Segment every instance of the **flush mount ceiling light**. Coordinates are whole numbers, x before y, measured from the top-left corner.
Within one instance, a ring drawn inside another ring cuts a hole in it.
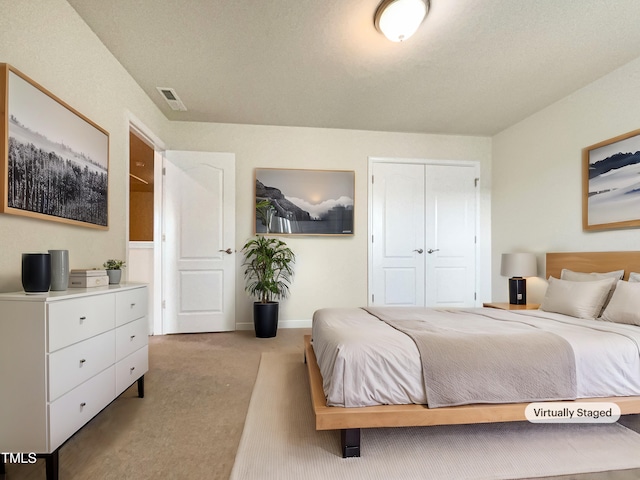
[[[415,33],[427,14],[429,7],[429,0],[383,0],[376,10],[374,21],[375,27],[390,40],[396,42],[401,42],[407,39]]]

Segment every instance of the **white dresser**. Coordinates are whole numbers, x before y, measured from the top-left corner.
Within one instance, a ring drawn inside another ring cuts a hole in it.
[[[57,479],[58,448],[71,436],[131,385],[138,380],[138,395],[144,397],[144,375],[148,369],[147,286],[130,284],[84,289],[71,289],[67,291],[36,295],[21,293],[0,293],[0,452],[38,453],[47,459],[47,479]],[[0,472],[5,468],[0,458]]]

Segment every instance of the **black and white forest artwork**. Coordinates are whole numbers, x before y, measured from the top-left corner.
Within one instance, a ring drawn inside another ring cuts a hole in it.
[[[8,82],[8,114],[4,124],[8,131],[7,160],[3,212],[104,229],[108,228],[108,174],[109,134],[9,66]]]
[[[272,234],[315,235],[353,235],[354,223],[354,205],[355,171],[310,170],[294,169],[256,169],[255,197],[257,206],[255,228],[256,233]]]
[[[594,229],[615,228],[640,226],[640,130],[606,141],[585,149],[584,153],[586,190],[584,200],[586,204],[583,216],[585,230]]]

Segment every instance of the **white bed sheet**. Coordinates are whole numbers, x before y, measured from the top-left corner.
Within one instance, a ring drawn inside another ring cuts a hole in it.
[[[419,354],[414,342],[410,337],[381,321],[361,308],[338,309],[323,309],[315,312],[312,328],[312,343],[322,376],[327,404],[333,406],[354,407],[393,404],[427,404]],[[443,314],[459,316],[461,322],[496,322],[498,330],[504,323],[494,321],[510,317],[525,320],[538,328],[557,334],[569,342],[574,351],[576,362],[577,392],[578,398],[640,395],[640,327],[593,320],[587,320],[538,310],[510,311],[486,308],[475,308],[447,311]]]

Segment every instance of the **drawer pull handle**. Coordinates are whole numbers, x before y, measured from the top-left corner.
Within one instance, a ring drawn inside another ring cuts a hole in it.
[[[82,408],[86,406],[86,402],[82,402],[80,405],[81,409]]]
[[[135,369],[135,367],[131,367],[130,370],[130,372],[133,372]]]
[[[132,341],[135,337],[135,335],[131,335],[130,338]]]
[[[134,308],[136,304],[137,303],[131,303],[130,306],[130,308]]]
[[[83,316],[78,319],[81,321],[81,322],[85,320],[86,320],[86,316]]]
[[[80,362],[81,367],[86,361],[86,359],[81,359]]]

